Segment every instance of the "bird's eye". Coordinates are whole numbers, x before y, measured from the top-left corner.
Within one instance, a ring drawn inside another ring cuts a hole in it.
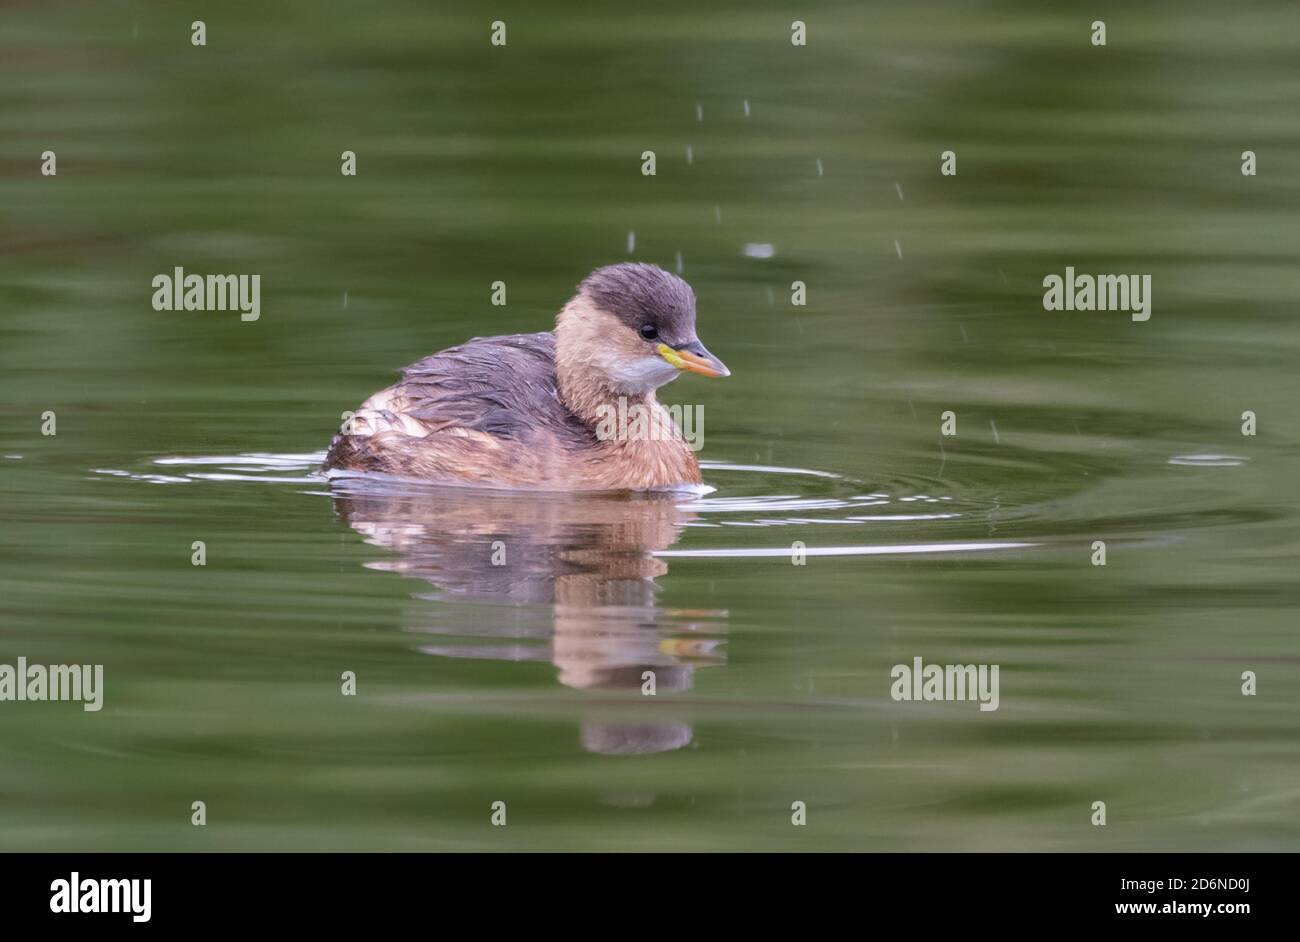
[[[641,336],[647,340],[656,340],[659,335],[657,329],[653,324],[642,324],[639,330]]]

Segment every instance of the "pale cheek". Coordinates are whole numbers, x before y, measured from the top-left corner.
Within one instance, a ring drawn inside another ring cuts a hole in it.
[[[606,371],[613,385],[623,392],[639,394],[651,391],[675,379],[680,375],[680,371],[661,358],[656,356],[608,364]]]

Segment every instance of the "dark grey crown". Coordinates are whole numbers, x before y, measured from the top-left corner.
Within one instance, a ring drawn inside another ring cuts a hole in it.
[[[635,330],[647,323],[654,325],[669,344],[689,341],[695,335],[695,296],[690,286],[682,279],[652,264],[640,263],[622,263],[597,269],[581,282],[579,290],[587,295],[598,305]]]

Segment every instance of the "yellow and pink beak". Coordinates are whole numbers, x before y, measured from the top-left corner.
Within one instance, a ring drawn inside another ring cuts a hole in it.
[[[677,369],[691,372],[708,377],[725,377],[730,375],[730,371],[723,362],[713,355],[697,340],[675,347],[671,347],[662,342],[658,344],[657,351],[662,358]]]

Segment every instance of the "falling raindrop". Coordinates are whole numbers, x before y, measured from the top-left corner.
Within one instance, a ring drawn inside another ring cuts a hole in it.
[[[720,225],[722,220],[720,206],[715,205],[714,209],[715,222]]]
[[[750,107],[748,99],[745,99],[743,103],[744,114],[745,118],[750,116]]]
[[[767,301],[769,305],[774,305],[774,295],[772,287],[768,286],[766,289],[766,293]]]
[[[899,197],[900,201],[904,200],[903,192],[900,183],[896,182],[895,186]]]
[[[697,103],[696,107],[697,121],[699,122],[703,122],[703,108],[702,103]]]
[[[629,230],[627,237],[627,250],[628,254],[634,253],[636,244],[635,231]]]
[[[346,309],[348,306],[348,291],[345,290],[343,297],[343,307]]]
[[[990,419],[990,424],[995,442],[995,444],[1000,444],[1000,439],[996,425],[994,421]]]
[[[693,145],[687,145],[686,150],[686,161],[688,165],[693,164]]]
[[[903,256],[900,244],[898,240],[893,241],[896,249],[897,257],[901,260]]]
[[[680,250],[676,254],[676,270],[679,275],[683,273],[683,256]]]
[[[817,172],[819,177],[824,175],[822,159],[817,158],[816,163]]]

